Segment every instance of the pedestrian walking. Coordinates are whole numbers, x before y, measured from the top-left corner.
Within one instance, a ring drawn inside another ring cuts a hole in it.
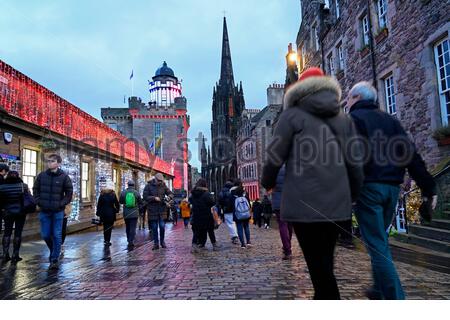
[[[421,190],[424,202],[429,203],[434,211],[437,200],[434,178],[428,173],[424,162],[405,132],[397,118],[381,110],[377,103],[377,91],[369,82],[359,82],[349,91],[348,102],[351,115],[361,136],[366,142],[368,156],[364,167],[365,177],[363,186],[355,207],[355,213],[359,226],[361,234],[371,259],[372,265],[373,287],[365,293],[371,299],[404,299],[405,295],[392,258],[389,245],[387,230],[393,219],[399,196],[400,186],[403,182],[406,168],[411,177],[415,180]]]
[[[188,229],[189,222],[191,214],[191,210],[189,202],[187,198],[184,198],[181,202],[180,204],[181,216],[183,220],[185,229]]]
[[[215,222],[212,213],[212,209],[215,204],[213,196],[210,193],[207,187],[207,183],[205,179],[201,178],[197,182],[192,192],[192,194],[189,200],[192,206],[192,218],[193,240],[193,244],[191,252],[195,253],[200,248],[204,248],[207,240],[208,234],[214,250],[218,250],[218,247],[214,231]]]
[[[273,214],[272,205],[267,195],[264,195],[264,197],[262,203],[262,209],[264,221],[264,227],[265,229],[269,229],[270,228],[270,224],[271,218]]]
[[[261,228],[262,224],[262,205],[258,198],[253,202],[252,206],[253,224],[258,227]]]
[[[250,211],[250,206],[248,198],[245,196],[245,192],[241,182],[238,178],[234,183],[234,186],[229,190],[234,199],[233,217],[236,224],[238,236],[240,241],[241,247],[244,249],[248,247],[252,246],[250,235],[249,221],[251,216]],[[245,239],[243,238],[245,233]]]
[[[23,260],[19,255],[22,237],[22,232],[26,219],[26,213],[24,209],[24,193],[30,193],[27,184],[24,184],[17,171],[9,171],[6,177],[0,185],[0,208],[4,210],[5,229],[2,241],[3,253],[2,262],[7,262],[11,260],[13,264]],[[13,249],[12,257],[10,257],[9,250],[13,228],[14,228]]]
[[[97,203],[96,215],[98,216],[100,220],[103,225],[104,246],[108,247],[111,246],[111,236],[113,227],[116,220],[116,216],[120,209],[120,205],[116,194],[114,190],[114,184],[111,182],[107,182],[106,187],[102,189]]]
[[[231,194],[230,190],[233,186],[233,182],[227,181],[224,186],[219,195],[219,203],[224,216],[225,223],[227,226],[230,237],[233,244],[239,244],[236,226],[234,220],[234,213],[233,215],[234,207],[234,198]]]
[[[164,177],[161,173],[157,173],[154,178],[148,182],[144,189],[143,196],[144,199],[147,204],[147,212],[149,221],[152,231],[154,244],[152,250],[157,250],[161,247],[166,249],[165,236],[165,220],[167,220],[167,204],[164,200],[166,196],[173,200],[173,194],[165,184],[164,181]],[[158,227],[159,229],[159,238],[158,235]]]
[[[135,181],[131,180],[127,182],[128,188],[122,192],[119,199],[119,203],[123,205],[123,216],[125,221],[126,227],[126,233],[128,245],[128,250],[133,250],[135,245],[134,246],[134,241],[136,233],[137,222],[139,214],[139,210],[143,203],[142,199],[139,193],[135,188]]]
[[[262,181],[263,187],[270,192],[276,185],[276,181],[280,168],[285,164],[286,168],[281,200],[281,220],[291,223],[304,255],[314,288],[314,299],[341,299],[333,269],[334,253],[338,230],[336,223],[350,219],[352,200],[356,198],[362,184],[363,176],[362,162],[358,160],[361,155],[358,145],[348,149],[348,144],[357,138],[356,130],[352,121],[340,108],[341,88],[334,78],[325,76],[320,68],[310,68],[303,72],[299,80],[288,89],[285,95],[283,109],[274,131],[273,140],[267,150],[267,158],[263,168]]]
[[[8,165],[4,163],[0,163],[0,185],[2,184],[6,176],[9,171],[9,167]],[[3,229],[3,215],[4,217],[3,208],[2,210],[0,206],[0,234],[2,233]]]
[[[280,236],[282,243],[282,247],[283,255],[282,260],[290,260],[292,257],[291,241],[293,232],[292,224],[281,219],[280,211],[281,207],[281,198],[283,187],[285,175],[285,165],[283,165],[280,170],[277,177],[275,186],[272,192],[272,208],[275,214],[278,223]]]
[[[145,202],[143,200],[143,203],[141,207],[139,209],[138,226],[139,230],[145,230],[146,212],[147,211]]]
[[[59,269],[59,259],[61,251],[62,232],[64,213],[65,207],[72,201],[73,188],[71,179],[60,167],[63,159],[57,154],[50,154],[46,160],[48,169],[37,176],[33,188],[33,194],[37,204],[41,209],[39,216],[41,227],[41,235],[50,251],[49,259],[50,265],[50,269]]]

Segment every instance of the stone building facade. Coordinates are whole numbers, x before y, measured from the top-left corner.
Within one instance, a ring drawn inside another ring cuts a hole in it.
[[[69,232],[83,229],[92,226],[91,221],[95,216],[97,200],[101,190],[108,181],[113,182],[117,194],[125,189],[129,180],[134,180],[137,190],[142,193],[147,180],[158,171],[166,177],[166,182],[171,185],[173,178],[170,164],[151,154],[122,135],[31,79],[17,70],[0,60],[0,133],[3,137],[0,142],[0,162],[8,164],[11,170],[17,170],[24,181],[32,189],[36,176],[45,169],[45,157],[51,153],[60,154],[63,161],[61,167],[71,177],[74,189],[73,197],[70,208],[68,227]],[[34,237],[39,235],[39,224],[38,213],[28,214],[24,232],[24,237]]]
[[[436,137],[435,130],[448,127],[450,119],[450,2],[438,0],[328,0],[308,1],[301,1],[302,21],[296,40],[299,72],[310,66],[321,66],[328,74],[337,78],[343,89],[343,105],[347,109],[345,100],[350,89],[356,83],[363,80],[371,82],[377,88],[380,107],[398,118],[415,143],[418,150],[432,171],[437,171],[448,166],[450,155],[450,140],[447,132],[447,138]],[[450,186],[443,185],[439,188],[440,206],[444,207],[450,198]]]
[[[450,110],[450,5],[449,1],[431,0],[414,0],[410,1],[398,0],[321,0],[317,1],[301,1],[302,13],[302,21],[296,42],[299,59],[299,71],[311,66],[319,66],[338,79],[343,89],[344,100],[349,90],[356,82],[364,80],[371,82],[378,89],[379,103],[382,109],[396,115],[413,138],[419,151],[430,166],[434,166],[450,155],[450,145],[440,145],[433,137],[433,132],[440,127],[448,125]]]
[[[139,97],[129,97],[128,102],[128,108],[101,108],[101,115],[105,124],[121,133],[127,137],[136,141],[152,153],[173,165],[173,172],[175,176],[173,188],[176,194],[186,193],[189,189],[188,151],[187,136],[189,125],[189,117],[187,113],[187,103],[186,98],[182,96],[182,89],[181,84],[171,68],[165,62],[157,71],[149,84],[150,102],[144,103]]]
[[[221,73],[219,81],[213,89],[212,113],[213,117],[211,124],[211,149],[206,150],[206,144],[202,145],[201,153],[202,155],[202,177],[207,180],[211,191],[216,193],[220,190],[227,180],[237,178],[237,172],[236,142],[242,113],[245,109],[245,104],[242,83],[235,85],[232,64],[230,47],[226,19],[224,17],[223,26],[222,53],[221,64]]]

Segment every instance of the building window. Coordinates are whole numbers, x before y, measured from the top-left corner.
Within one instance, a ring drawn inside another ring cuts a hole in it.
[[[339,65],[339,71],[344,70],[345,66],[344,59],[344,54],[342,46],[342,43],[340,43],[339,45],[338,43],[337,49]]]
[[[396,107],[395,90],[393,76],[392,74],[384,79],[384,83],[386,102],[386,110],[388,113],[393,115],[396,114]]]
[[[271,124],[271,120],[266,120],[266,126],[270,126]]]
[[[315,24],[312,28],[312,38],[314,50],[317,51],[319,50],[319,37],[317,24]]]
[[[91,186],[90,185],[91,180],[90,177],[90,167],[89,162],[82,162],[81,165],[81,195],[82,201],[90,201]]]
[[[377,0],[378,12],[379,28],[382,29],[386,27],[387,27],[387,0]]]
[[[331,52],[327,58],[328,64],[328,71],[331,76],[334,76],[335,74],[335,72],[334,61],[333,56]]]
[[[22,159],[23,157],[22,166],[23,164],[22,171],[22,176],[23,182],[27,184],[31,192],[32,192],[33,187],[34,183],[37,173],[37,151],[25,148],[24,148],[22,152]]]
[[[337,0],[335,1],[336,9],[336,19],[339,19],[340,17],[340,7],[339,0]]]
[[[155,155],[161,158],[162,156],[162,142],[161,123],[159,122],[155,122],[154,125],[154,145]]]
[[[440,97],[441,110],[442,120],[442,124],[445,126],[450,124],[450,42],[448,37],[436,44],[434,49],[435,53],[435,59],[437,71],[438,83],[438,89]]]
[[[363,46],[368,46],[369,44],[369,19],[367,15],[365,15],[361,20],[362,36]]]
[[[304,69],[305,65],[305,47],[303,43],[299,46],[299,48],[298,52],[300,52],[300,56],[299,69],[301,71]]]
[[[329,0],[325,0],[325,3],[324,8],[328,8],[329,10],[330,6]]]

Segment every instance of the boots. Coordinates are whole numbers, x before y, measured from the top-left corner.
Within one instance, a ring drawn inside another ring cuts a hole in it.
[[[2,262],[7,262],[10,260],[11,260],[9,253],[9,251],[10,241],[11,237],[4,236],[3,239],[2,246],[3,244],[3,255]]]
[[[22,259],[19,255],[20,245],[21,247],[21,238],[19,237],[15,237],[13,240],[13,249],[12,262],[15,263],[21,261]]]

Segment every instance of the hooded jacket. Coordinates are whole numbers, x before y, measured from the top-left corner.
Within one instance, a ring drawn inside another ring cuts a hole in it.
[[[339,104],[341,96],[341,90],[337,81],[330,77],[310,77],[295,84],[286,92],[284,103],[284,109],[276,126],[273,139],[267,150],[267,159],[263,169],[262,184],[268,190],[275,187],[277,175],[282,165],[286,164],[286,169],[281,201],[281,220],[289,222],[311,222],[342,221],[350,219],[352,199],[356,200],[363,181],[363,167],[359,145],[352,145],[352,149],[348,147],[349,142],[357,139],[357,133],[351,118],[342,111]]]
[[[126,189],[126,190],[122,191],[119,199],[119,203],[124,205],[123,206],[123,216],[125,220],[130,219],[137,219],[139,215],[139,211],[143,204],[142,198],[141,197],[139,193],[134,187],[130,186]],[[133,192],[137,203],[135,207],[131,208],[126,207],[125,202],[126,204],[126,196],[128,192]]]
[[[215,204],[214,200],[212,196],[209,192],[207,188],[196,187],[192,190],[192,194],[189,201],[192,205],[192,227],[200,229],[209,229],[214,228],[214,220],[211,211],[211,209]]]
[[[37,205],[41,208],[42,212],[49,213],[54,213],[64,211],[66,205],[71,202],[73,193],[73,188],[71,179],[65,172],[58,168],[56,172],[53,172],[49,169],[39,174],[36,179],[33,188],[33,195],[36,201]]]
[[[157,220],[160,218],[164,219],[168,219],[168,213],[167,206],[164,200],[166,194],[168,197],[173,199],[173,194],[165,184],[166,183],[158,184],[157,180],[156,178],[149,181],[145,187],[143,194],[143,198],[146,204],[148,213],[148,220]],[[161,201],[155,201],[157,196]]]
[[[102,191],[97,203],[97,208],[96,215],[99,216],[102,222],[113,223],[116,219],[116,215],[120,209],[120,205],[114,190],[110,189],[106,189]]]
[[[25,214],[23,211],[22,204],[23,196],[25,192],[29,192],[27,184],[23,183],[22,178],[13,178],[9,177],[5,179],[4,178],[3,182],[0,186],[0,210],[3,209],[5,215],[14,214]]]
[[[226,214],[232,213],[234,210],[234,197],[231,196],[230,190],[233,186],[233,184],[229,182],[227,182],[222,189],[219,195],[219,204],[221,208],[223,213]]]

